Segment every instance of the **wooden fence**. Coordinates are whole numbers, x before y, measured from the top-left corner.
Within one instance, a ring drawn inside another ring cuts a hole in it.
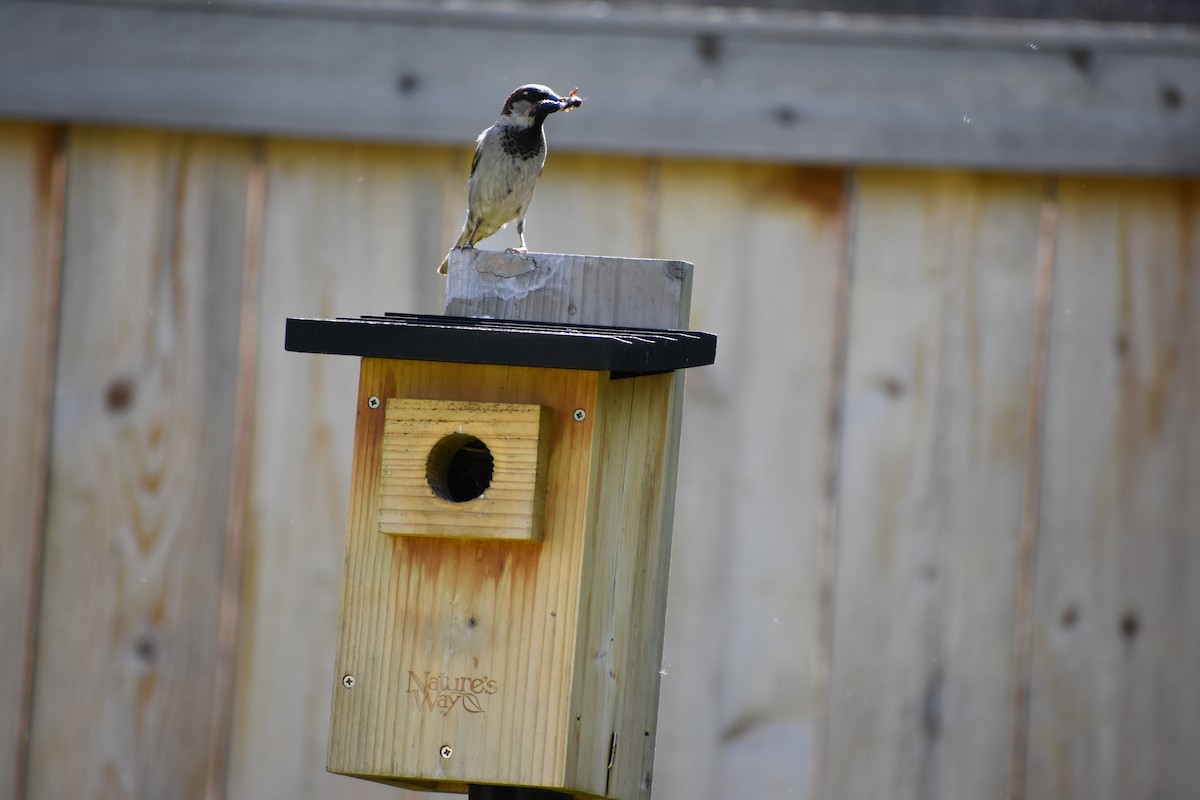
[[[697,264],[692,324],[721,336],[717,364],[688,374],[654,794],[658,798],[1190,798],[1200,796],[1200,198],[1200,180],[871,168],[803,168],[772,163],[553,153],[534,202],[527,233],[535,250],[681,258]],[[404,793],[323,773],[357,366],[352,359],[284,353],[283,317],[442,310],[437,265],[461,220],[468,150],[9,122],[0,123],[0,604],[0,792],[11,797],[285,798],[396,797]],[[505,231],[486,246],[512,244]]]
[[[656,797],[1193,797],[1200,794],[1197,630],[1200,604],[1197,264],[1196,180],[1091,177],[1102,172],[1196,173],[1198,118],[1189,89],[1200,69],[1196,35],[1183,27],[811,18],[735,10],[657,17],[614,3],[584,18],[546,8],[426,10],[383,4],[9,3],[0,8],[0,111],[10,118],[71,119],[70,126],[0,124],[0,322],[5,339],[0,409],[0,636],[0,756],[6,793],[23,796],[263,797],[396,794],[322,773],[349,451],[354,364],[281,351],[283,316],[441,309],[437,263],[461,218],[465,150],[279,138],[279,134],[458,142],[508,73],[526,71],[529,24],[543,31],[538,76],[588,75],[588,125],[561,125],[561,141],[580,154],[555,153],[530,217],[531,244],[547,250],[688,258],[698,264],[694,324],[722,334],[719,364],[690,375],[663,689]],[[79,120],[227,129],[229,136],[84,126]],[[792,163],[941,164],[951,169],[797,168]],[[489,54],[488,61],[443,57],[449,50]]]

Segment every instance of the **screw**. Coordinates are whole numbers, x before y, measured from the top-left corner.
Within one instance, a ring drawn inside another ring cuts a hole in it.
[[[352,689],[355,683],[355,679],[353,675],[345,675],[342,680],[343,686],[347,689]]]
[[[574,411],[573,416],[574,420],[578,422],[583,422],[586,418],[586,413],[584,409],[580,408]]]
[[[448,745],[443,745],[440,749],[440,754],[443,759],[448,759],[452,756],[453,752],[452,748]]]
[[[373,409],[377,409],[380,405],[380,400],[378,396],[371,395],[368,399],[367,403],[369,408]]]

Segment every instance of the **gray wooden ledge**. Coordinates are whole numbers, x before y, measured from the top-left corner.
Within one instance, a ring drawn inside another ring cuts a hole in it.
[[[0,117],[471,146],[474,135],[494,119],[505,94],[519,82],[542,81],[563,92],[578,86],[588,102],[576,114],[549,122],[551,147],[587,151],[724,157],[819,163],[925,165],[1032,171],[1200,174],[1200,29],[1186,26],[1020,21],[959,21],[693,8],[654,12],[595,4],[491,10],[467,3],[446,10],[369,2],[164,2],[0,2]]]

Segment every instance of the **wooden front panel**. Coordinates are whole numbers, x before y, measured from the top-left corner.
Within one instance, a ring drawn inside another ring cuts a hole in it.
[[[588,488],[593,468],[593,434],[597,373],[363,359],[352,480],[350,523],[328,763],[329,770],[429,788],[463,791],[467,782],[557,787],[563,778],[570,730],[569,712]],[[388,399],[397,398],[536,404],[550,409],[544,535],[541,543],[401,537],[380,534],[376,523],[380,499],[381,452]],[[584,409],[584,421],[574,420],[575,409]],[[369,407],[372,395],[382,400],[377,409]]]

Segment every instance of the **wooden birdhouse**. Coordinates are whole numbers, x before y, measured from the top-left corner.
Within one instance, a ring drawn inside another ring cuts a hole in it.
[[[713,362],[716,337],[696,332],[607,328],[431,316],[391,315],[353,319],[288,319],[286,345],[289,350],[361,356],[347,548],[328,760],[329,771],[425,790],[465,793],[470,786],[537,787],[576,795],[631,800],[649,795],[669,546],[661,522],[675,487],[663,464],[679,443],[671,412],[675,370]]]

